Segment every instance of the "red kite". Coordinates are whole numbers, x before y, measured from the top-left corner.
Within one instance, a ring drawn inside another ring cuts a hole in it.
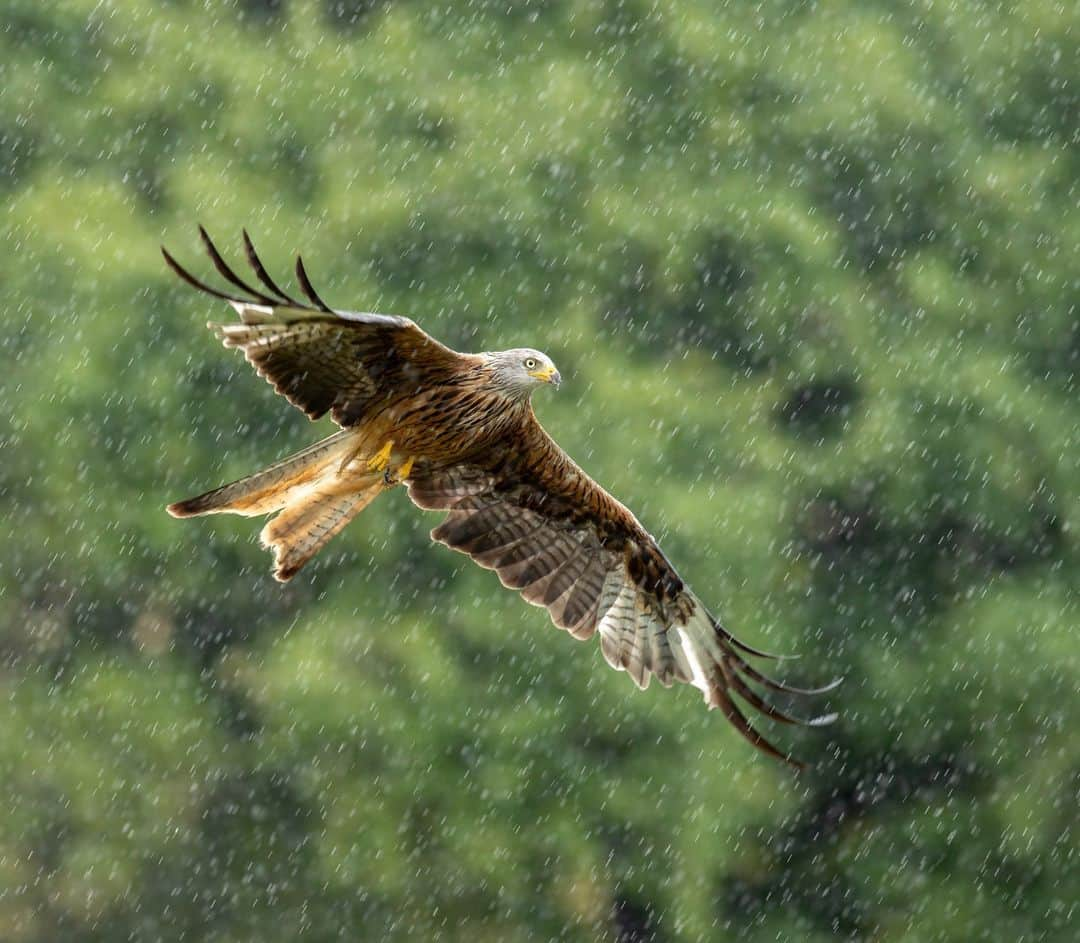
[[[626,671],[642,689],[654,675],[665,687],[676,681],[692,684],[757,748],[799,766],[750,725],[734,696],[776,721],[814,725],[829,723],[833,715],[804,720],[791,717],[766,700],[754,685],[786,694],[816,694],[832,689],[802,690],[771,679],[749,664],[745,656],[769,657],[733,637],[690,590],[634,515],[586,474],[543,429],[531,408],[531,395],[538,387],[559,385],[560,375],[548,356],[531,348],[463,355],[439,343],[408,318],[332,310],[313,289],[300,257],[295,272],[306,303],[289,296],[268,274],[244,231],[246,257],[261,287],[250,286],[227,265],[201,226],[200,234],[215,268],[241,295],[218,290],[193,277],[163,249],[166,262],[186,283],[232,304],[240,322],[210,325],[228,347],[237,347],[277,391],[314,420],[328,413],[342,430],[261,472],[167,508],[176,517],[225,512],[251,516],[275,514],[260,533],[263,543],[275,552],[275,578],[286,581],[381,492],[402,483],[419,508],[449,511],[431,538],[471,557],[532,604],[545,607],[554,623],[581,640],[599,632],[602,654],[613,668]]]

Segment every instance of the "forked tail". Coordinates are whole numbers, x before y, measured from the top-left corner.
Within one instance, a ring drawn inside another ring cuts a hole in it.
[[[168,505],[167,511],[174,517],[186,517],[215,513],[231,513],[254,516],[279,512],[263,529],[260,535],[263,545],[275,552],[275,579],[287,581],[388,485],[381,474],[343,478],[340,472],[355,454],[356,436],[346,431],[341,431],[257,473],[187,500]]]
[[[297,492],[309,489],[337,464],[346,460],[352,450],[352,437],[345,431],[340,431],[261,471],[187,500],[170,504],[167,508],[168,514],[180,518],[215,513],[232,513],[248,516],[258,516],[276,511],[287,505]]]
[[[284,509],[266,524],[260,533],[262,545],[274,551],[274,578],[282,582],[287,581],[376,497],[388,487],[381,475],[373,477],[367,487],[357,491],[357,483],[353,481],[347,490],[342,484],[332,483],[303,495]]]

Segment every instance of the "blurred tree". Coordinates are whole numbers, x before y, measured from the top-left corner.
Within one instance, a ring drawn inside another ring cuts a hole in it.
[[[7,300],[0,390],[0,500],[10,536],[0,559],[3,826],[0,830],[0,940],[21,941],[386,939],[777,940],[1071,940],[1080,885],[1076,860],[1078,515],[1077,106],[1080,14],[1062,2],[653,4],[643,0],[153,3],[148,0],[9,0],[0,28],[0,280]],[[197,220],[221,238],[248,225],[275,272],[302,248],[329,300],[344,307],[405,313],[463,349],[539,345],[559,361],[568,388],[538,406],[554,436],[656,533],[683,574],[748,640],[807,656],[790,669],[794,681],[844,674],[835,728],[789,741],[818,765],[801,779],[754,755],[688,691],[637,691],[599,659],[425,537],[436,520],[393,498],[367,511],[295,585],[274,585],[250,520],[179,526],[161,508],[205,481],[235,477],[321,436],[200,329],[216,311],[172,281],[156,251],[160,241],[190,258]]]

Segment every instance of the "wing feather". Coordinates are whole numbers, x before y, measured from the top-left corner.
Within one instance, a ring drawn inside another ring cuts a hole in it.
[[[302,291],[311,304],[304,305],[283,291],[266,271],[245,230],[243,240],[246,259],[265,292],[246,282],[230,267],[201,225],[199,236],[216,271],[241,294],[221,290],[201,281],[181,266],[165,248],[161,249],[168,266],[189,285],[232,304],[240,317],[240,324],[212,325],[227,347],[240,348],[249,362],[281,394],[315,420],[327,413],[344,429],[358,425],[379,408],[423,385],[436,385],[471,360],[438,343],[407,318],[380,314],[335,311],[315,292],[301,258],[297,257],[296,274]]]
[[[554,565],[521,590],[522,597],[530,603],[547,608],[572,585],[583,562],[584,552],[579,544],[564,554],[562,562]]]
[[[816,725],[830,722],[831,715],[803,720],[780,709],[758,691],[758,687],[786,696],[819,694],[832,689],[805,690],[768,677],[748,662],[747,657],[772,657],[739,641],[716,620],[689,589],[633,514],[593,481],[555,444],[536,420],[526,400],[521,408],[480,391],[481,417],[449,414],[435,430],[443,457],[420,456],[408,480],[410,498],[422,508],[449,512],[431,536],[488,568],[527,601],[547,609],[554,623],[581,640],[598,634],[602,657],[644,689],[655,675],[665,686],[677,681],[697,686],[711,708],[719,708],[746,739],[769,754],[790,760],[752,726],[734,698],[775,721]],[[315,290],[299,255],[294,270],[306,304],[286,293],[268,273],[245,230],[242,235],[245,257],[260,287],[248,283],[230,267],[201,225],[198,234],[216,271],[238,294],[216,288],[193,276],[162,247],[165,262],[186,284],[233,305],[240,322],[213,326],[226,346],[240,349],[259,374],[314,420],[327,413],[343,428],[355,427],[386,407],[425,388],[459,387],[483,361],[480,356],[461,355],[438,343],[405,317],[333,310]],[[341,525],[357,508],[351,499],[318,503],[295,518],[304,553]],[[475,429],[499,414],[499,433],[480,439]]]
[[[248,233],[245,227],[242,231],[242,237],[247,261],[261,283],[281,302],[292,307],[303,308],[302,304],[281,289],[268,273],[256,251]]]
[[[218,251],[204,227],[198,225],[198,232],[206,250],[213,264],[220,275],[236,287],[261,303],[272,307],[278,304],[279,300],[262,293],[245,282],[230,268]]]
[[[684,585],[652,539],[628,511],[587,477],[550,439],[530,414],[506,446],[470,463],[444,468],[428,467],[415,472],[408,482],[410,496],[420,507],[449,511],[442,523],[432,531],[432,538],[472,557],[481,566],[495,570],[504,585],[519,592],[526,601],[547,608],[553,622],[581,640],[598,633],[602,656],[613,668],[627,672],[638,687],[645,688],[654,675],[665,687],[679,681],[698,687],[710,707],[719,708],[741,735],[761,750],[797,765],[753,726],[734,701],[735,696],[765,716],[783,723],[818,724],[830,722],[831,716],[803,720],[776,707],[752,686],[756,684],[784,694],[805,692],[764,675],[746,661],[746,655],[762,654],[736,640]]]
[[[297,255],[295,263],[295,272],[299,283],[305,295],[317,309],[324,312],[331,313],[332,309],[324,302],[314,289],[307,273],[301,256]]]
[[[604,582],[608,573],[601,555],[591,554],[587,559],[572,585],[558,598],[547,606],[553,622],[558,626],[565,629],[575,637],[583,640],[592,636],[597,621],[596,612],[600,604]]]

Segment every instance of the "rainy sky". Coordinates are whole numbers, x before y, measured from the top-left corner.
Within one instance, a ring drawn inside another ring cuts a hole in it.
[[[636,941],[1065,941],[1077,938],[1078,560],[1078,78],[1080,15],[1068,2],[836,2],[280,0],[8,2],[0,16],[1,506],[8,536],[0,553],[0,820],[0,939],[7,941],[579,940]],[[631,509],[705,607],[746,644],[797,658],[752,663],[775,678],[804,687],[845,680],[810,709],[840,715],[820,729],[755,721],[805,772],[755,751],[691,685],[638,687],[606,663],[596,636],[581,642],[428,533],[442,520],[394,488],[367,507],[289,583],[275,582],[257,517],[170,518],[164,506],[260,470],[336,431],[293,408],[203,325],[236,319],[228,305],[184,286],[163,263],[161,244],[197,277],[225,289],[197,233],[201,223],[239,274],[246,228],[272,278],[291,295],[298,251],[320,296],[337,309],[405,315],[456,351],[539,348],[557,364],[563,382],[532,397],[541,424],[584,471]]]

